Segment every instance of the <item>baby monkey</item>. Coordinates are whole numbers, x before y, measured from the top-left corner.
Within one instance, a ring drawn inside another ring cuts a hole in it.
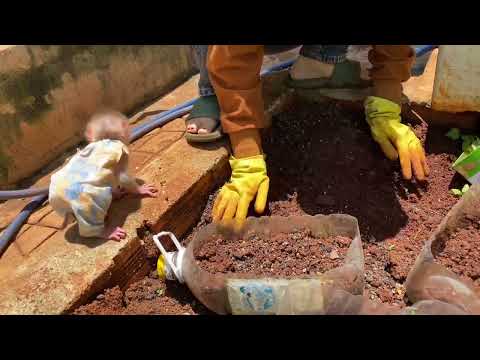
[[[93,116],[87,125],[85,135],[89,145],[72,157],[65,166],[52,176],[49,191],[49,201],[54,210],[64,216],[73,213],[78,223],[80,235],[84,237],[96,237],[118,241],[126,237],[126,233],[121,227],[107,226],[105,222],[112,200],[120,198],[126,194],[134,194],[140,196],[156,197],[157,189],[152,185],[138,185],[134,178],[128,173],[128,165],[129,153],[128,149],[129,139],[129,128],[128,120],[123,114],[113,111],[105,110]]]

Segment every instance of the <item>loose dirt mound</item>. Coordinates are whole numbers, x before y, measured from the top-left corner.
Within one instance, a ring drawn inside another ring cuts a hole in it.
[[[445,266],[456,274],[462,277],[468,281],[472,281],[480,293],[480,219],[473,217],[464,220],[469,224],[455,231],[442,245],[433,249],[438,262]]]
[[[137,315],[141,314],[150,315],[179,315],[210,314],[211,312],[195,299],[187,287],[172,281],[164,281],[159,279],[155,269],[157,260],[160,253],[153,241],[150,232],[150,226],[145,224],[139,231],[140,235],[145,239],[142,240],[145,257],[145,262],[149,264],[152,270],[149,275],[140,280],[133,283],[124,291],[117,287],[105,291],[89,304],[82,306],[75,310],[74,315]]]
[[[149,276],[131,285],[124,293],[117,287],[107,290],[91,303],[77,309],[74,313],[76,315],[134,315],[138,314],[151,315],[182,315],[209,314],[208,310],[194,298],[187,288],[175,282],[165,282],[158,279],[154,271]]]
[[[340,266],[341,266],[352,239],[340,236],[330,237],[320,239],[316,238],[307,230],[301,230],[290,234],[281,233],[273,235],[268,239],[264,239],[254,234],[248,234],[242,239],[233,241],[222,237],[217,237],[203,243],[201,247],[196,250],[195,255],[198,266],[211,273],[232,273],[274,277],[287,277],[319,274]]]
[[[419,251],[430,234],[457,200],[449,191],[452,186],[457,187],[464,182],[451,168],[451,164],[460,152],[459,145],[444,136],[446,129],[428,128],[426,123],[419,121],[411,124],[415,132],[425,145],[431,173],[427,183],[422,184],[403,181],[398,162],[388,161],[372,138],[363,113],[353,112],[338,104],[309,104],[297,102],[274,120],[272,129],[264,140],[264,150],[266,154],[270,179],[269,210],[268,215],[286,215],[346,213],[358,218],[365,254],[367,290],[370,299],[401,305],[405,305],[403,283]]]

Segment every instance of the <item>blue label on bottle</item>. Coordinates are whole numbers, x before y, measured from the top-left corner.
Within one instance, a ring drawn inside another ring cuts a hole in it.
[[[274,292],[272,287],[264,284],[256,283],[258,284],[251,284],[240,286],[239,290],[242,295],[242,305],[252,311],[259,312],[267,311],[272,308],[275,302],[275,297]]]

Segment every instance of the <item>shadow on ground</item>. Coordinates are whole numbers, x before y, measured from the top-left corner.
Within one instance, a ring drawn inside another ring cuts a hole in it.
[[[122,227],[125,222],[128,215],[135,212],[141,208],[141,198],[129,196],[121,199],[115,200],[110,207],[107,217],[107,223],[117,226]],[[66,240],[72,243],[81,244],[90,248],[94,248],[110,240],[95,238],[85,238],[80,236],[78,230],[78,225],[75,223],[68,228],[65,234]]]

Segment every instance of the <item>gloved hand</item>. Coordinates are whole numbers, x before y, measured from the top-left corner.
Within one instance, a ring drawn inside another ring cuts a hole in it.
[[[402,124],[400,116],[401,110],[399,105],[386,99],[378,97],[370,96],[366,100],[364,105],[367,121],[370,126],[372,135],[374,139],[381,147],[386,156],[392,160],[396,160],[399,156],[404,179],[410,180],[412,176],[412,167],[415,177],[419,180],[424,180],[429,173],[424,150],[420,141],[409,126]]]
[[[227,222],[235,218],[237,226],[241,226],[246,218],[249,206],[256,194],[255,211],[259,214],[263,213],[265,209],[269,187],[269,179],[267,175],[266,163],[263,154],[245,158],[237,159],[232,156],[229,161],[232,169],[232,175],[230,181],[223,186],[215,201],[213,211],[213,221],[216,222],[222,221]]]

